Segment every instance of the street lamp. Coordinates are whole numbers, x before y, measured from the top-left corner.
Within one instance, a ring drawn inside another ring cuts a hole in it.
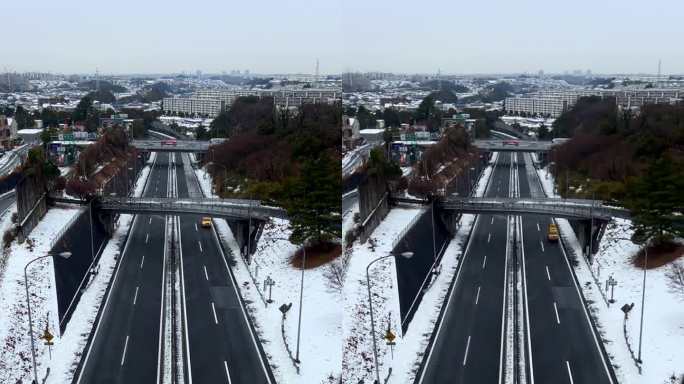
[[[372,303],[371,291],[371,287],[369,273],[369,269],[371,265],[378,261],[389,257],[393,257],[400,256],[407,259],[411,258],[413,256],[413,252],[404,252],[398,255],[390,253],[389,255],[383,256],[375,259],[368,264],[366,270],[367,283],[369,306],[370,309],[371,327],[373,346],[374,359],[376,375],[376,379],[375,383],[378,384],[380,383],[380,379],[378,359],[377,345],[375,331],[374,319]]]
[[[644,310],[645,300],[646,278],[646,274],[648,258],[648,248],[651,239],[649,238],[646,242],[645,249],[644,247],[645,256],[643,264],[643,272],[642,295],[641,311],[640,324],[639,343],[638,352],[638,360],[641,364],[642,360],[641,358],[642,352],[642,342],[643,330]]]
[[[304,274],[306,259],[306,242],[305,240],[302,248],[303,252],[303,255],[301,269],[300,294],[300,298],[298,319],[297,340],[297,344],[295,360],[298,363],[300,363],[299,356],[300,346],[301,324],[302,313],[303,297],[303,292]]]
[[[26,299],[28,311],[29,333],[31,344],[32,361],[33,367],[34,379],[33,383],[36,384],[38,383],[35,351],[35,346],[33,336],[32,321],[32,317],[30,305],[28,284],[27,269],[30,264],[38,260],[45,258],[55,256],[51,254],[47,254],[33,259],[26,264],[24,269],[25,281]],[[73,253],[67,251],[66,252],[62,252],[57,255],[67,260]]]

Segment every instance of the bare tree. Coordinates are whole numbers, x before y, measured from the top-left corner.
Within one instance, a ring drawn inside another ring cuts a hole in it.
[[[678,294],[684,301],[684,262],[673,262],[666,274],[669,279],[668,284],[672,293]]]

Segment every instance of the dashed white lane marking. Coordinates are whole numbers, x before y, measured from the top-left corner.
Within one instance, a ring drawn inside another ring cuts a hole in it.
[[[482,287],[478,286],[475,302],[475,305],[477,305],[479,301],[480,292],[481,288]]]
[[[207,271],[206,266],[203,265],[203,268],[206,280],[208,281],[209,279]]]
[[[495,217],[492,217],[490,223],[491,224],[493,224],[494,218]]]
[[[151,224],[152,218],[151,216],[148,221],[148,224]]]
[[[140,268],[141,270],[143,267],[145,256],[143,255],[141,259]]]
[[[570,384],[574,384],[574,382],[571,369],[569,363],[569,361],[566,361],[566,366],[569,379]]]
[[[485,255],[483,260],[482,269],[485,269],[486,266],[487,256]]]
[[[127,334],[126,338],[124,348],[122,355],[121,361],[120,364],[122,366],[124,365],[127,348],[128,340],[129,342],[129,337]]]
[[[550,282],[551,280],[550,274],[548,266],[545,266],[547,277],[547,278]]]
[[[203,250],[201,242],[198,240],[198,244],[199,246],[200,252],[203,252]]]
[[[559,314],[558,313],[557,306],[556,302],[553,303],[555,315],[557,323],[558,324],[560,324]]]
[[[197,223],[194,224],[196,232],[198,231],[198,228]]]
[[[487,243],[489,243],[491,239],[491,233],[489,233],[488,236]]]
[[[467,362],[467,360],[469,348],[471,337],[469,334],[466,347],[463,361],[462,365],[465,366]]]
[[[147,233],[146,236],[145,240],[145,244],[147,244],[149,239],[149,233]]]
[[[544,242],[540,240],[540,244],[542,252],[543,252],[545,251],[543,243]]]
[[[228,368],[227,362],[225,361],[224,360],[224,365],[225,371],[227,376],[228,384],[232,384],[230,374]]]
[[[135,305],[137,301],[137,297],[139,288],[140,287],[136,286],[133,302],[133,305]]]
[[[540,227],[539,223],[537,223],[537,227],[538,231],[540,231]]]
[[[215,320],[215,324],[218,324],[217,314],[216,314],[214,302],[211,302],[212,309],[214,320]]]

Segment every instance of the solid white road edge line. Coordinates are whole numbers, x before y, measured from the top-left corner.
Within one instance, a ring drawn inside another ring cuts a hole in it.
[[[560,246],[563,256],[566,265],[571,275],[571,279],[576,290],[576,292],[582,304],[583,311],[588,324],[591,330],[595,343],[595,345],[600,356],[607,376],[610,384],[613,384],[613,380],[611,375],[603,353],[600,347],[598,339],[594,328],[589,317],[588,311],[582,296],[581,297],[580,289],[575,278],[574,272],[569,262],[565,249],[562,238],[560,240],[561,243]],[[556,220],[551,219],[553,223]]]

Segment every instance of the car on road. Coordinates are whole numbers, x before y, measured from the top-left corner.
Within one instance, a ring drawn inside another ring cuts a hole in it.
[[[212,224],[211,218],[209,217],[202,217],[201,222],[201,226],[204,228],[210,228]]]
[[[547,237],[550,242],[554,242],[559,240],[559,233],[556,224],[552,223],[550,223],[548,227],[547,233]]]
[[[167,140],[163,140],[161,144],[163,145],[167,145],[174,146],[177,144],[177,140],[173,139],[169,139]]]
[[[505,140],[503,143],[503,145],[512,145],[517,146],[519,145],[519,141],[517,140]]]

